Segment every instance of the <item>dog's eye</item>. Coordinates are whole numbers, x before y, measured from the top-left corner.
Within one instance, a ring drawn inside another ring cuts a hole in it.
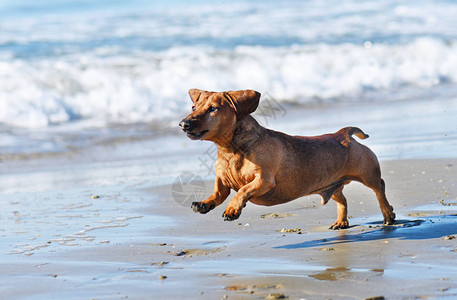
[[[214,112],[218,111],[218,108],[216,107],[211,107],[207,110],[210,112]]]
[[[194,106],[192,106],[192,111],[195,111],[196,109],[196,107]]]

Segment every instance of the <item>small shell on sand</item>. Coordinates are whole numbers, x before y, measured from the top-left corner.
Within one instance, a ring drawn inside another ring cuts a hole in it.
[[[293,233],[302,234],[302,233],[300,228],[284,229],[284,228],[280,230],[276,230],[283,233]]]
[[[290,214],[274,213],[271,213],[262,215],[261,214],[261,218],[266,219],[270,219],[283,218],[293,216],[295,216],[295,214]]]

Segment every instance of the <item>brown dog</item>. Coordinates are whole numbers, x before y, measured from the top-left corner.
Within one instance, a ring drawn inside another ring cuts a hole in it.
[[[242,209],[248,201],[261,205],[269,206],[284,203],[306,195],[317,194],[322,196],[322,203],[326,204],[331,197],[337,202],[338,217],[330,229],[348,228],[349,224],[347,217],[347,202],[342,192],[344,186],[353,180],[361,182],[376,193],[384,219],[384,224],[394,224],[395,214],[385,195],[385,184],[381,176],[378,160],[372,151],[352,138],[353,134],[362,139],[369,137],[356,127],[346,127],[335,133],[313,137],[293,136],[261,127],[250,114],[256,110],[260,99],[260,93],[251,90],[220,92],[213,92],[191,89],[189,94],[193,102],[192,113],[182,120],[179,125],[186,132],[188,137],[194,140],[207,140],[215,142],[218,147],[218,158],[216,162],[216,175],[214,193],[202,202],[192,202],[193,211],[205,214],[225,201],[232,189],[238,192],[229,203],[223,215],[224,220],[235,220],[240,216]]]

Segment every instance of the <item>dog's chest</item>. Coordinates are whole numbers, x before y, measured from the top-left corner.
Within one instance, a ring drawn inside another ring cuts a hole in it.
[[[231,155],[226,155],[222,157],[219,157],[216,163],[216,171],[217,175],[221,178],[225,186],[227,186],[237,191],[243,186],[253,180],[255,176],[251,171],[252,168],[249,167],[250,162],[245,159],[242,155],[233,154]]]

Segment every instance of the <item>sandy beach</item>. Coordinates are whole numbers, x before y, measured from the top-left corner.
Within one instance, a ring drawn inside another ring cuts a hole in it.
[[[418,103],[399,102],[372,108],[371,103],[366,105],[288,110],[288,118],[269,118],[269,126],[312,133],[345,123],[361,110],[365,111],[356,120],[371,136],[367,142],[381,158],[382,171],[387,187],[387,195],[397,214],[397,223],[392,226],[384,226],[374,193],[358,183],[352,183],[344,189],[349,203],[350,229],[334,231],[328,229],[336,217],[336,205],[332,201],[322,208],[318,196],[305,197],[281,206],[265,207],[248,204],[238,221],[226,222],[222,220],[223,205],[206,215],[195,214],[189,207],[193,197],[206,197],[211,191],[213,175],[204,168],[199,159],[210,147],[210,143],[190,141],[178,131],[168,136],[112,143],[41,157],[5,157],[0,165],[3,190],[0,196],[2,225],[0,256],[2,268],[0,294],[4,299],[120,299],[169,299],[173,298],[234,299],[359,299],[382,296],[387,299],[444,298],[452,299],[457,296],[457,181],[457,159],[449,155],[456,147],[451,141],[455,123],[448,113],[428,114],[440,137],[429,143],[427,129],[421,131],[421,138],[408,129],[411,138],[398,142],[402,134],[389,130],[396,126],[406,131],[405,124],[416,124],[416,118],[429,119],[413,113],[407,119],[400,117]],[[185,170],[199,177],[198,190],[177,190],[176,183]],[[383,110],[392,112],[391,123],[382,127],[374,115]],[[453,113],[454,107],[440,101],[428,103],[429,107],[447,106],[447,112]],[[344,117],[332,118],[320,127],[319,120],[336,113]],[[415,149],[408,157],[408,148]],[[303,116],[307,122],[302,122],[298,116]]]
[[[457,32],[456,28],[457,2],[449,0],[355,1],[276,1],[142,0],[120,1],[39,0],[31,1],[1,0],[0,11],[0,299],[337,299],[457,299]],[[348,203],[350,228],[343,230],[329,230],[337,214],[334,200],[322,207],[320,196],[307,196],[283,205],[263,207],[248,203],[238,220],[226,223],[221,216],[228,202],[203,216],[192,211],[191,202],[204,200],[213,190],[217,149],[213,143],[189,140],[177,125],[193,108],[187,91],[194,88],[217,92],[253,89],[263,94],[253,116],[262,126],[294,135],[312,136],[335,132],[346,126],[360,127],[370,138],[360,141],[379,157],[388,199],[397,217],[395,225],[385,226],[374,192],[358,183],[350,183],[344,190]]]

